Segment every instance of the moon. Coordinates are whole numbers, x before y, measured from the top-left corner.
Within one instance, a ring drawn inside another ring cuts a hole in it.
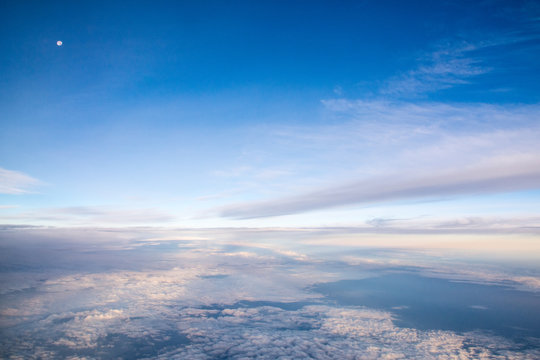
[[[57,46],[62,46],[63,44],[63,42],[59,40],[59,41],[56,42]]]

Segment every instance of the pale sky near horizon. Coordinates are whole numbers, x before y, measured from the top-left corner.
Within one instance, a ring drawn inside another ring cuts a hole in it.
[[[0,5],[0,224],[22,225],[75,226],[268,227],[339,226],[439,231],[534,232],[540,223],[540,5],[536,1],[434,2],[430,1],[276,2],[134,2],[128,4],[6,1]]]

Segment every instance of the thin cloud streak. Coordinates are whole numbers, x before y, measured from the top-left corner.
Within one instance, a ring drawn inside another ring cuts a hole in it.
[[[403,96],[419,95],[423,93],[436,91],[467,83],[469,78],[489,72],[491,69],[482,64],[481,60],[472,56],[471,53],[487,46],[485,45],[465,44],[447,46],[437,50],[421,59],[421,63],[417,68],[399,76],[389,80],[381,90],[381,93],[386,95]]]
[[[12,170],[5,169],[0,167],[0,194],[15,194],[13,195],[29,193],[31,188],[35,187],[41,183],[40,181],[24,173]]]
[[[28,221],[42,223],[65,223],[78,225],[85,224],[142,224],[165,223],[174,221],[175,217],[157,209],[124,209],[101,206],[77,206],[75,207],[53,208],[37,209],[32,211],[22,212],[11,215],[7,215],[3,216],[4,221]]]
[[[535,167],[522,173],[505,173],[504,169],[499,173],[492,171],[492,176],[483,176],[483,172],[496,169],[478,169],[476,174],[468,171],[413,178],[403,181],[398,174],[391,176],[372,179],[306,193],[298,196],[269,201],[242,204],[230,206],[221,211],[221,216],[230,218],[245,219],[286,215],[339,206],[358,204],[367,204],[395,200],[440,197],[469,194],[484,194],[532,189],[538,188],[540,183],[540,170],[538,162],[529,164]]]
[[[406,103],[392,103],[342,100],[324,102],[329,110],[351,118],[350,123],[330,131],[324,127],[294,132],[301,134],[296,137],[290,132],[281,132],[278,136],[287,137],[297,148],[306,143],[323,152],[332,145],[340,159],[341,169],[346,164],[351,171],[340,178],[329,179],[325,184],[295,192],[287,191],[272,199],[232,204],[213,210],[224,218],[243,219],[278,216],[348,205],[357,205],[416,199],[420,200],[462,195],[487,194],[536,189],[540,188],[540,146],[537,140],[540,135],[540,129],[530,124],[540,118],[539,107],[530,105],[493,106],[482,104],[451,105],[432,103],[412,106]],[[328,164],[327,174],[331,174],[332,164]]]
[[[521,46],[530,47],[530,43],[539,40],[538,23],[537,19],[532,21],[528,19],[523,22],[525,31],[501,34],[495,38],[490,38],[481,40],[463,41],[448,40],[439,44],[432,52],[425,53],[419,57],[417,67],[387,80],[379,90],[379,94],[398,97],[412,97],[419,96],[470,83],[476,77],[499,69],[486,65],[492,63],[489,55],[485,55],[486,51],[491,51],[499,54],[507,51],[508,46]]]

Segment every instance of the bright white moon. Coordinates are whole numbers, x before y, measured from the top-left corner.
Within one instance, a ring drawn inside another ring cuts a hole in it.
[[[62,46],[63,42],[62,41],[58,41],[56,42],[57,46]]]

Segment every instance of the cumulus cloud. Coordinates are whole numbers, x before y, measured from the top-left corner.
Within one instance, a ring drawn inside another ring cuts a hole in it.
[[[190,307],[185,307],[175,311],[153,308],[153,321],[150,326],[150,318],[139,317],[131,318],[122,310],[109,309],[72,312],[49,316],[38,323],[38,331],[47,327],[50,344],[42,343],[39,348],[53,357],[63,354],[75,354],[83,351],[87,354],[103,354],[103,346],[112,350],[116,345],[115,338],[107,335],[123,336],[136,346],[151,338],[153,345],[153,358],[166,359],[210,359],[221,358],[242,359],[255,358],[268,359],[285,358],[352,359],[454,358],[469,359],[486,358],[533,359],[540,354],[536,349],[522,348],[517,344],[495,336],[481,333],[458,334],[451,331],[426,331],[395,326],[391,313],[362,307],[334,307],[323,305],[311,305],[295,310],[286,310],[271,306],[242,307],[228,306],[219,309]],[[185,336],[186,342],[179,341],[159,346],[164,337],[170,337],[175,331],[179,339]],[[20,354],[35,350],[36,346],[25,342],[17,346]]]
[[[450,331],[423,331],[395,326],[389,313],[365,308],[339,308],[324,306],[307,306],[299,310],[291,311],[266,306],[254,308],[227,308],[217,312],[213,310],[204,311],[187,309],[182,312],[182,320],[177,327],[187,335],[191,342],[186,346],[159,356],[164,359],[200,359],[227,358],[237,359],[258,358],[265,359],[288,358],[339,359],[393,359],[416,358],[457,358],[466,359],[489,358],[499,356],[511,358],[532,358],[538,354],[535,350],[522,352],[514,350],[512,344],[499,338],[469,334],[459,335]]]
[[[176,325],[184,320],[178,315],[180,310],[187,306],[206,306],[223,303],[234,303],[240,300],[284,300],[288,301],[315,297],[303,290],[310,279],[295,277],[285,270],[268,277],[270,267],[275,270],[279,265],[280,258],[244,256],[249,252],[240,251],[236,253],[222,249],[209,249],[199,248],[162,260],[182,265],[171,269],[149,269],[138,271],[115,271],[73,274],[60,276],[42,271],[40,277],[52,277],[47,280],[42,280],[22,290],[12,289],[4,295],[6,300],[0,308],[0,324],[3,328],[12,327],[0,344],[4,354],[25,356],[33,353],[39,343],[42,351],[50,351],[49,357],[54,358],[76,353],[99,354],[106,349],[112,350],[125,336],[136,347],[143,342],[158,344],[173,336],[182,337]],[[17,342],[17,329],[15,325],[24,328],[26,336],[24,341]],[[146,268],[152,264],[148,262],[140,266]]]
[[[61,239],[58,244],[60,253],[72,261],[49,269],[42,262],[17,257],[2,263],[8,268],[13,264],[24,264],[25,272],[5,273],[0,280],[4,284],[0,309],[0,326],[5,330],[0,341],[0,357],[29,357],[35,353],[50,358],[66,358],[80,356],[108,358],[110,354],[135,358],[183,358],[204,359],[224,357],[235,358],[316,358],[320,359],[397,358],[466,358],[497,357],[533,359],[539,355],[537,351],[493,336],[479,333],[460,334],[450,331],[426,331],[396,326],[392,313],[366,308],[331,305],[322,295],[309,289],[317,282],[338,280],[350,276],[372,276],[373,272],[399,268],[412,268],[432,276],[506,283],[513,278],[482,266],[483,274],[452,263],[445,263],[439,258],[406,251],[393,251],[377,254],[364,249],[327,252],[319,250],[304,254],[289,240],[307,237],[328,236],[334,239],[345,229],[186,229],[170,230],[148,228],[143,230],[96,229],[71,229],[63,232],[58,229],[12,229],[5,232],[13,242],[4,242],[11,247],[53,246],[54,233],[67,238],[85,237],[86,245]],[[94,254],[104,257],[109,251],[112,259],[81,272],[80,264],[95,261]],[[37,234],[34,242],[18,242],[17,232]],[[111,248],[108,242],[137,243],[136,251],[129,247]],[[521,271],[522,283],[534,284],[535,276]],[[122,257],[136,263],[137,270],[126,270]],[[276,246],[275,238],[284,238],[288,246]],[[166,245],[166,251],[161,251],[159,245]],[[12,287],[6,279],[18,283]],[[86,257],[78,256],[78,248]],[[215,240],[194,240],[195,237]],[[93,242],[94,235],[101,238]]]
[[[5,194],[22,194],[29,193],[31,189],[40,184],[40,181],[26,174],[17,171],[0,168],[0,193]]]

